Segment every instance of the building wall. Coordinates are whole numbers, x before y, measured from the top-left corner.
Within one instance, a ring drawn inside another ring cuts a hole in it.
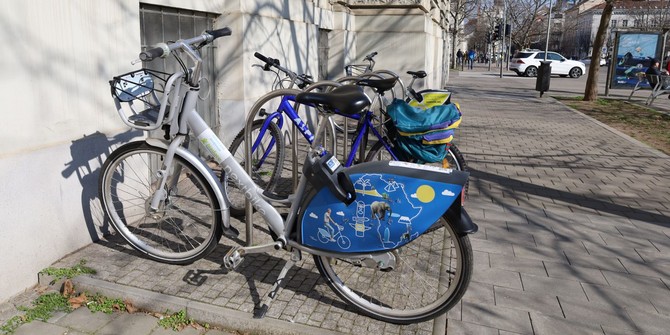
[[[0,40],[5,41],[0,53],[0,67],[6,79],[0,82],[0,100],[5,103],[5,129],[0,136],[0,175],[3,191],[0,195],[1,228],[0,241],[0,268],[14,270],[2,272],[0,283],[0,303],[37,283],[36,273],[66,255],[98,239],[100,235],[109,231],[97,199],[97,181],[100,167],[112,149],[144,134],[128,130],[119,119],[109,93],[108,81],[111,77],[140,67],[130,65],[141,49],[138,0],[99,1],[79,0],[48,1],[44,0],[8,1],[0,12]],[[346,3],[333,5],[327,0],[302,1],[296,0],[144,0],[143,3],[209,12],[219,15],[214,28],[230,26],[234,35],[217,40],[215,81],[220,122],[215,126],[226,144],[242,128],[247,110],[259,96],[269,91],[273,77],[250,65],[258,62],[253,55],[256,51],[280,60],[287,68],[317,76],[318,48],[316,38],[321,28],[329,31],[329,73],[343,73],[343,65],[362,58],[369,50],[376,49],[380,52],[378,66],[400,71],[424,69],[431,74],[428,84],[440,86],[442,47],[441,35],[426,11],[418,10],[407,15],[356,15]]]

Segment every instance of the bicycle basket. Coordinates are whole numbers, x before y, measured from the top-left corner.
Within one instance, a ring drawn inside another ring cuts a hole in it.
[[[345,66],[345,72],[347,76],[359,76],[369,72],[368,65],[356,64],[351,64],[353,65],[349,65]]]
[[[412,158],[421,163],[431,163],[441,161],[447,155],[446,145],[452,141],[454,136],[454,129],[460,125],[462,115],[458,107],[453,104],[435,106],[427,109],[417,108],[400,99],[395,99],[387,108],[387,112],[393,123],[392,129],[395,133],[396,145],[406,157]]]
[[[157,124],[163,121],[158,119],[161,108],[161,101],[159,98],[165,91],[168,74],[158,71],[147,69],[141,69],[113,77],[109,82],[112,96],[116,101],[117,109],[123,121],[129,126],[141,129],[150,129],[157,128]],[[134,104],[136,100],[143,104],[141,112],[136,110]],[[132,113],[126,113],[123,108],[121,102],[129,107]]]

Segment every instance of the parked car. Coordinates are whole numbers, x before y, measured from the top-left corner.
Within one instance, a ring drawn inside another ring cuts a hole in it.
[[[589,65],[591,62],[591,58],[589,57],[590,58],[585,58],[580,60],[580,62],[584,63],[585,65]],[[600,66],[604,66],[607,65],[606,59],[602,58],[600,58],[599,63]]]
[[[545,52],[540,50],[524,50],[516,53],[510,63],[510,70],[515,71],[520,76],[525,76],[532,77],[537,76],[539,66],[545,57]],[[564,77],[579,78],[585,71],[585,63],[578,61],[570,60],[555,52],[547,52],[547,61],[551,61],[551,74]]]

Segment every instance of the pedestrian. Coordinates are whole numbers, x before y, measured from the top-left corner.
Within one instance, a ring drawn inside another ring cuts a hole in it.
[[[460,64],[462,63],[464,54],[463,53],[461,49],[459,48],[456,54],[457,58],[457,64],[461,65]]]
[[[660,77],[667,74],[666,70],[659,70],[660,65],[660,61],[656,59],[653,59],[645,73],[647,77],[648,82],[653,88],[661,82],[661,89],[667,89],[669,84],[666,84],[665,79]]]
[[[468,52],[468,56],[469,64],[468,63],[469,69],[473,69],[473,66],[476,55],[476,52],[472,49],[471,48]]]

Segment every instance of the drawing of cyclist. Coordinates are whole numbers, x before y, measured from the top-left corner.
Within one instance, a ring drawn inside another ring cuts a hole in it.
[[[324,214],[324,225],[330,234],[330,242],[334,241],[335,230],[331,224],[332,223],[336,225],[338,224],[334,222],[331,217],[331,210],[329,207]]]

